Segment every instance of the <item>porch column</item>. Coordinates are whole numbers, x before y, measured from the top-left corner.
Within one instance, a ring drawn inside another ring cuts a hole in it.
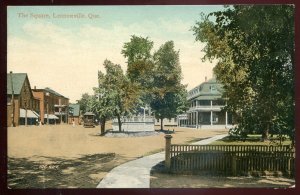
[[[225,115],[225,128],[227,128],[228,122],[228,115],[226,110]]]
[[[198,114],[198,110],[196,113],[196,123],[198,129],[198,121],[199,123]]]
[[[194,112],[192,112],[191,115],[191,125],[195,124],[194,123]]]
[[[211,103],[211,117],[210,115],[211,127],[213,124],[213,118],[212,105],[212,100],[210,101]]]
[[[227,128],[228,122],[228,114],[226,110],[225,115],[225,128]],[[225,101],[225,106],[227,106],[227,101]]]

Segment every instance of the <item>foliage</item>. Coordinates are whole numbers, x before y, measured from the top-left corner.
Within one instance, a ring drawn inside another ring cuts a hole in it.
[[[155,113],[155,117],[161,119],[161,129],[163,129],[163,124],[162,122],[164,118],[169,118],[176,117],[176,115],[184,112],[187,108],[187,94],[186,87],[180,83],[182,78],[181,74],[181,70],[179,62],[179,52],[174,50],[174,45],[173,41],[168,41],[160,47],[158,51],[154,53],[155,72],[153,82],[153,99],[150,104]]]
[[[139,89],[141,98],[138,106],[148,107],[145,105],[149,105],[151,101],[152,88],[154,69],[153,57],[151,53],[151,49],[153,48],[153,42],[148,39],[148,37],[144,38],[133,35],[129,42],[124,43],[123,49],[121,53],[126,58],[128,63],[126,75],[130,81],[135,83]]]
[[[125,43],[121,52],[124,56],[124,57],[128,59],[127,63],[130,65],[138,61],[145,61],[149,60],[152,56],[151,55],[151,50],[153,47],[153,42],[149,40],[148,41],[148,37],[144,38],[142,37],[138,37],[134,35],[132,35],[130,41],[130,42]]]
[[[218,59],[219,61],[214,69],[215,74],[217,78],[224,86],[224,95],[228,100],[227,110],[232,111],[236,113],[238,125],[237,132],[247,134],[255,131],[261,133],[263,139],[267,139],[269,132],[274,133],[283,133],[293,137],[295,100],[294,99],[294,72],[295,68],[294,59],[294,7],[291,5],[237,5],[228,7],[223,11],[218,11],[202,17],[202,21],[198,22],[192,29],[197,41],[206,42],[206,46],[203,50],[206,54],[203,59]],[[215,21],[210,20],[211,16],[215,17]]]
[[[130,41],[124,44],[122,53],[128,60],[128,64],[127,75],[131,82],[135,82],[140,90],[140,106],[150,105],[155,114],[155,117],[160,119],[176,117],[177,114],[184,112],[187,108],[187,103],[186,99],[187,95],[186,87],[180,84],[182,78],[181,74],[181,70],[179,62],[179,52],[174,50],[174,45],[173,41],[169,41],[164,44],[151,56],[151,50],[154,43],[147,38],[139,37],[133,35]],[[163,124],[161,124],[162,129]]]
[[[130,114],[135,107],[136,102],[138,101],[139,95],[139,91],[136,84],[129,81],[124,74],[122,69],[120,65],[114,64],[108,60],[104,60],[104,66],[106,70],[106,75],[100,71],[98,73],[98,79],[99,87],[94,89],[94,90],[98,97],[94,96],[94,104],[93,108],[96,113],[98,113],[102,124],[104,125],[106,119],[115,116],[117,117],[119,125],[119,131],[121,131],[121,117],[127,114]]]
[[[83,93],[80,100],[77,100],[77,102],[80,106],[80,110],[84,113],[88,111],[90,111],[91,108],[88,106],[90,106],[89,101],[91,97],[88,93],[84,93],[84,95]]]

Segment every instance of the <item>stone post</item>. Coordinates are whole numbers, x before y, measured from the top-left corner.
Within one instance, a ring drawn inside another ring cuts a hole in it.
[[[168,135],[165,135],[165,142],[166,140],[165,144],[166,142],[165,147],[165,167],[167,171],[170,171],[171,161],[171,151],[170,153],[171,145],[171,140],[172,136],[170,134],[166,134]]]

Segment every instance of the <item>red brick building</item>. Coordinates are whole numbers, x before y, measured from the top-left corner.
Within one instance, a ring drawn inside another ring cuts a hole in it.
[[[36,89],[36,87],[32,90],[33,92],[34,97],[41,99],[40,100],[40,105],[39,103],[40,111],[40,115],[41,121],[45,124],[53,124],[64,123],[68,123],[69,111],[68,104],[69,106],[69,100],[68,98],[49,88],[41,89]]]

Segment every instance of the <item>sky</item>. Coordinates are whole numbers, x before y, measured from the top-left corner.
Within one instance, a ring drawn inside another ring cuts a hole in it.
[[[124,43],[129,42],[132,35],[147,37],[154,42],[154,53],[161,45],[170,40],[174,41],[175,49],[179,51],[180,64],[182,69],[183,78],[182,83],[187,85],[188,91],[203,82],[207,78],[212,78],[212,70],[216,62],[202,61],[203,54],[202,50],[206,43],[196,42],[191,27],[201,19],[200,12],[207,13],[224,9],[223,6],[213,5],[201,5],[199,6],[12,6],[8,6],[7,29],[7,70],[16,73],[27,73],[32,88],[43,88],[48,87],[69,98],[71,103],[76,103],[83,93],[93,94],[92,88],[97,86],[97,70],[104,72],[103,61],[107,59],[121,66],[125,72],[127,67],[126,60],[121,53]],[[77,15],[77,18],[70,18],[69,15]]]

